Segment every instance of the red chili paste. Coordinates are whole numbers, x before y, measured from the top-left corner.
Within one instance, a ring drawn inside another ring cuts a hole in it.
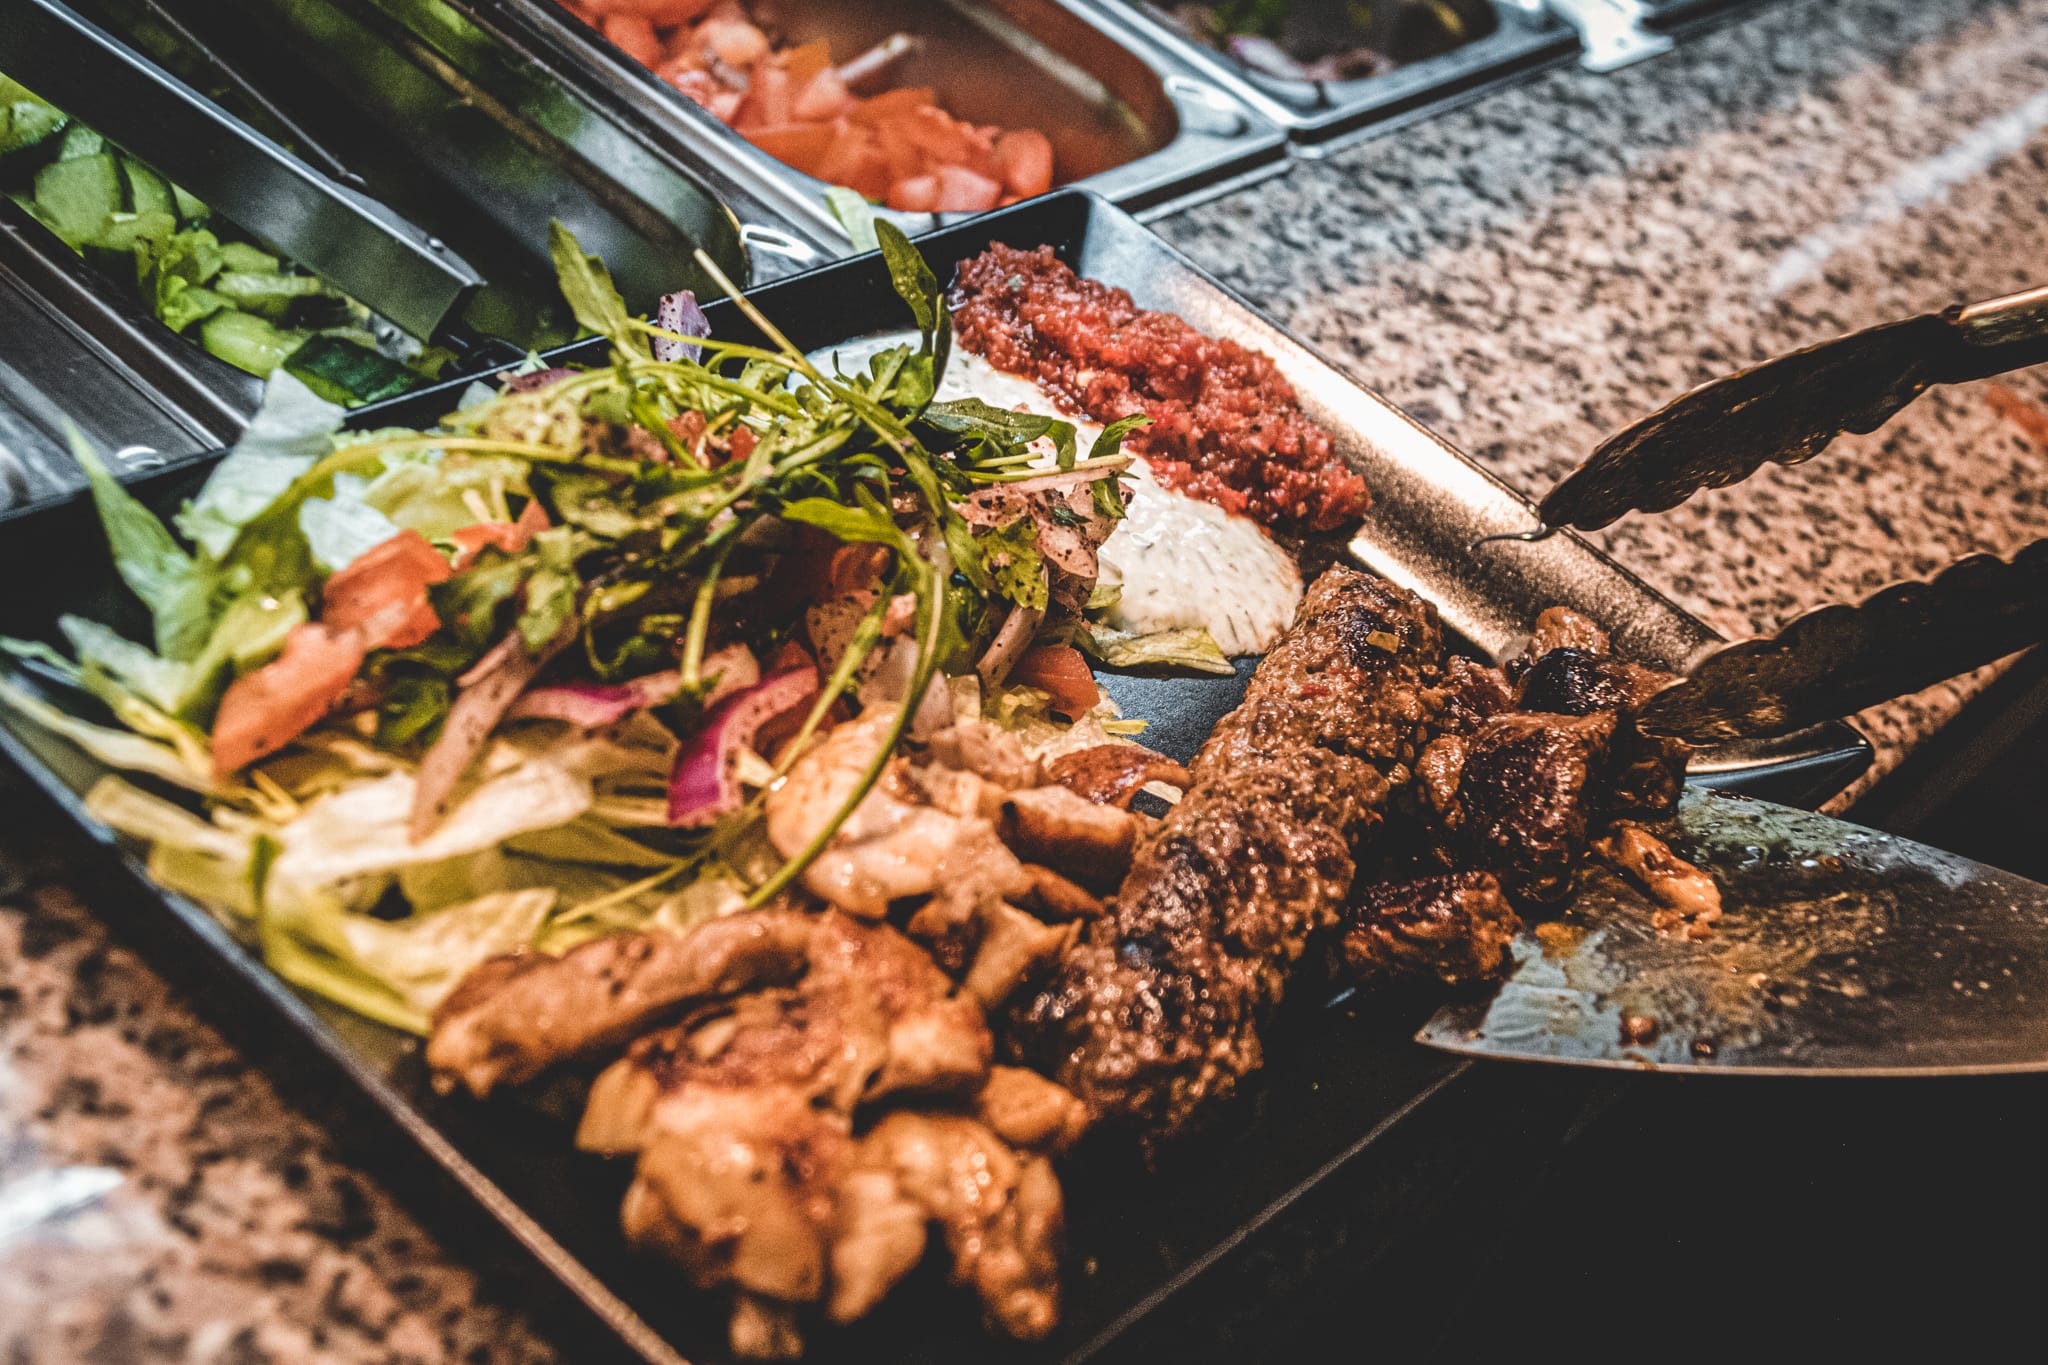
[[[1268,356],[1230,340],[1207,337],[1174,314],[1138,309],[1127,291],[1079,277],[1047,247],[1026,251],[998,245],[961,265],[949,296],[958,340],[997,367],[1033,379],[1069,408],[1104,423],[1140,411],[1153,421],[1126,441],[1126,448],[1145,457],[1160,483],[1281,529],[1325,532],[1356,521],[1371,501],[1363,480],[1332,448],[1331,437],[1301,412],[1295,391]]]

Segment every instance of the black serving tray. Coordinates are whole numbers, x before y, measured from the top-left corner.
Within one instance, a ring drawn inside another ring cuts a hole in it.
[[[1492,1210],[1526,1187],[1529,1168],[1560,1143],[1599,1094],[1579,1080],[1457,1062],[1409,1041],[1433,1000],[1326,998],[1301,990],[1268,1037],[1269,1065],[1246,1096],[1148,1172],[1129,1153],[1100,1149],[1068,1164],[1069,1258],[1064,1322],[1050,1340],[1025,1347],[984,1337],[964,1294],[944,1291],[929,1269],[857,1328],[816,1335],[812,1360],[1075,1362],[1174,1357],[1238,1361],[1284,1357],[1329,1303],[1319,1288],[1343,1285],[1345,1307],[1386,1290],[1380,1323],[1359,1326],[1383,1347],[1449,1301],[1459,1257],[1477,1255]],[[83,811],[82,796],[103,770],[66,743],[34,729],[0,726],[0,748],[111,856],[104,860],[174,958],[230,982],[258,1034],[284,1032],[361,1111],[406,1141],[382,1154],[462,1201],[440,1224],[482,1226],[505,1274],[546,1292],[533,1302],[569,1308],[565,1358],[673,1362],[721,1357],[722,1314],[667,1267],[628,1252],[616,1224],[626,1170],[573,1152],[566,1112],[537,1100],[477,1104],[433,1095],[414,1040],[297,995],[198,906],[149,884],[138,857]],[[1571,538],[1467,551],[1478,536],[1532,526],[1531,507],[1439,440],[1268,321],[1123,213],[1090,194],[1067,192],[974,220],[921,243],[940,278],[991,242],[1052,246],[1079,270],[1271,354],[1373,486],[1377,505],[1352,551],[1369,566],[1438,600],[1448,625],[1477,653],[1509,653],[1539,607],[1565,602],[1609,625],[1622,649],[1650,662],[1678,665],[1715,640],[1706,628],[1582,542]],[[51,639],[60,611],[142,624],[109,568],[89,502],[76,499],[16,520],[0,532],[0,571],[37,588],[0,601],[0,633]],[[756,303],[806,350],[904,324],[903,310],[873,254],[756,290]],[[1764,751],[1706,756],[1703,776],[1727,786],[1809,802],[1835,791],[1869,760],[1861,736],[1837,724]],[[1154,719],[1153,743],[1185,755],[1242,691],[1238,679],[1107,678],[1126,711]],[[460,385],[446,385],[378,410],[375,422],[427,423],[454,405]],[[188,466],[130,485],[162,510],[193,493],[206,470]],[[728,302],[707,308],[717,335],[748,339],[752,331]],[[587,343],[555,358],[595,357]]]

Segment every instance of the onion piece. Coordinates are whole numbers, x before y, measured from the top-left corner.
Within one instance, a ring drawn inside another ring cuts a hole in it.
[[[579,371],[558,367],[554,367],[514,376],[505,385],[504,391],[508,393],[525,393],[540,390],[564,379],[577,375]]]
[[[779,673],[734,695],[712,709],[697,732],[683,742],[670,776],[668,818],[672,827],[699,828],[738,808],[742,801],[738,771],[742,754],[750,752],[758,734],[767,723],[813,701],[820,687],[815,669],[799,668]]]
[[[537,654],[529,654],[515,628],[457,681],[461,690],[450,707],[441,734],[424,757],[418,770],[408,835],[415,844],[426,837],[443,816],[460,781],[510,707],[549,661],[577,637],[574,629],[565,629]]]
[[[1013,606],[977,666],[977,670],[984,688],[992,690],[1001,686],[1017,662],[1031,645],[1045,613],[1038,609]]]
[[[697,302],[693,291],[683,290],[662,296],[657,312],[657,325],[666,331],[689,337],[707,337],[712,333],[709,320]],[[687,359],[694,362],[701,359],[702,348],[665,336],[656,336],[651,339],[651,350],[656,360],[671,362]]]
[[[521,695],[507,714],[507,719],[553,719],[591,730],[616,723],[634,712],[668,702],[680,692],[683,680],[680,670],[663,670],[616,685],[576,682],[536,689]],[[707,708],[760,681],[760,667],[747,647],[735,645],[713,653],[702,662],[701,674],[717,679],[702,703]]]

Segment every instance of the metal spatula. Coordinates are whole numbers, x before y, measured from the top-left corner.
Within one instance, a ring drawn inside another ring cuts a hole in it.
[[[1814,457],[1843,432],[1873,432],[1929,387],[1983,378],[2048,360],[2048,286],[1859,331],[1706,384],[1608,439],[1543,499],[1538,509],[1546,526],[1598,530],[1632,510],[1667,511],[1700,490],[1739,483],[1767,463],[1796,464]]]
[[[1700,941],[1653,926],[1654,904],[1637,887],[1602,867],[1588,866],[1568,914],[1521,938],[1512,975],[1490,996],[1443,1007],[1417,1037],[1427,1045],[1474,1056],[1603,1066],[1752,1074],[1841,1075],[1965,1074],[2048,1070],[2048,888],[1928,847],[1814,814],[1751,799],[1693,790],[1663,833],[1678,852],[1713,874],[1723,894],[1724,915]]]

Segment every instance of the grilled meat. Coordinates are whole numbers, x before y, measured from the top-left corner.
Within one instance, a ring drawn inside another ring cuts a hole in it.
[[[593,940],[558,958],[535,954],[486,964],[465,979],[437,1011],[426,1055],[438,1088],[448,1091],[460,1083],[481,1099],[497,1086],[530,1080],[554,1063],[620,1046],[643,1031],[678,1016],[692,1004],[794,979],[804,969],[816,918],[793,910],[770,909],[708,922],[687,934],[626,934]]]
[[[1046,771],[1050,780],[1093,802],[1127,808],[1135,796],[1149,783],[1156,781],[1185,790],[1193,780],[1183,766],[1145,748],[1130,744],[1102,744],[1068,753],[1054,760]]]
[[[1367,888],[1345,915],[1345,925],[1336,947],[1337,975],[1356,984],[1371,986],[1421,979],[1457,986],[1501,976],[1509,964],[1509,948],[1523,926],[1490,872],[1461,872],[1399,883],[1385,883]]]
[[[1679,857],[1663,840],[1634,825],[1622,825],[1590,847],[1593,853],[1639,882],[1664,907],[1653,916],[1655,927],[1668,932],[1682,931],[1687,937],[1706,938],[1722,913],[1721,895],[1711,876]]]
[[[1354,851],[1380,819],[1394,782],[1406,781],[1439,705],[1444,648],[1435,612],[1427,602],[1370,576],[1340,566],[1311,586],[1293,628],[1259,666],[1242,707],[1225,718],[1192,766],[1195,783],[1164,821],[1142,838],[1122,889],[1049,981],[1016,1012],[1011,1046],[1039,1064],[1097,1114],[1162,1136],[1180,1129],[1210,1101],[1224,1097],[1262,1061],[1258,1033],[1313,932],[1333,924],[1354,878]]]
[[[1675,679],[1670,675],[1580,647],[1560,646],[1545,653],[1531,664],[1520,680],[1518,706],[1520,710],[1578,716],[1613,713],[1617,721],[1603,811],[1611,815],[1660,815],[1672,810],[1681,791],[1688,748],[1682,741],[1643,734],[1634,723],[1635,712],[1655,692]]]
[[[1569,891],[1572,875],[1593,831],[1593,812],[1600,799],[1616,720],[1612,712],[1576,717],[1514,712],[1488,720],[1471,738],[1438,740],[1439,753],[1453,744],[1462,747],[1456,795],[1446,817],[1454,866],[1493,872],[1512,899],[1540,904],[1556,901]],[[1439,754],[1424,765],[1434,767]]]

